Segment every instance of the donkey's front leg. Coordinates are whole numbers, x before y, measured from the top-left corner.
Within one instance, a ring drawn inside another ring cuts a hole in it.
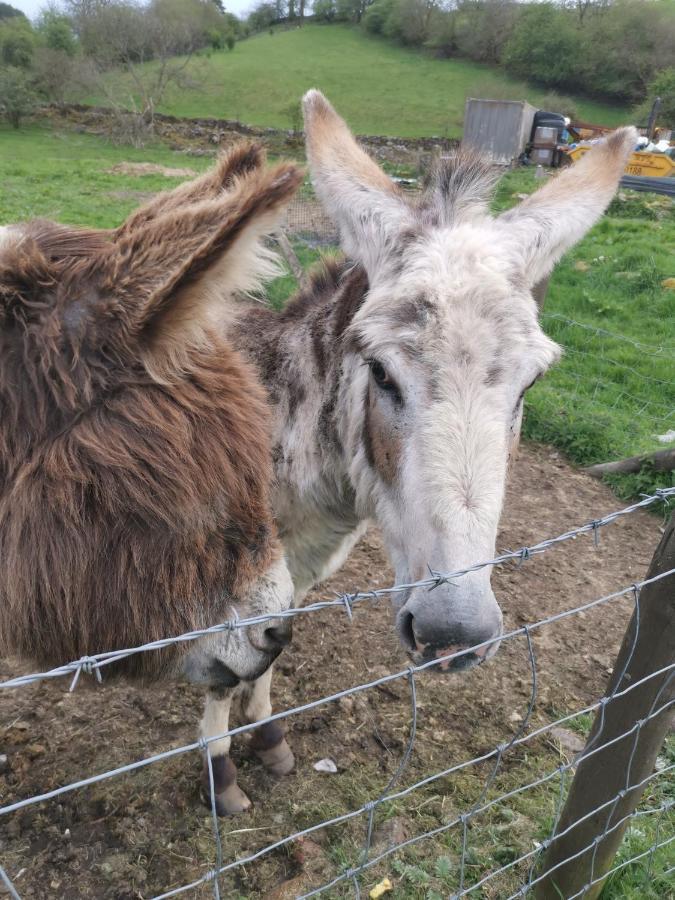
[[[229,755],[231,739],[229,736],[210,742],[206,752],[210,754],[216,812],[220,816],[236,814],[247,810],[251,805],[251,801],[236,783],[237,770]],[[210,689],[207,693],[205,709],[200,728],[202,737],[207,738],[222,734],[228,730],[230,710],[234,693],[233,689]],[[208,757],[205,755],[202,774],[202,796],[207,805],[211,807],[211,796]]]
[[[284,736],[284,731],[277,720],[262,725],[253,731],[251,747],[268,770],[275,775],[287,775],[293,770],[295,763],[294,756]],[[246,688],[243,696],[242,709],[245,720],[250,723],[269,717],[272,712],[270,692],[273,668],[271,667],[250,686]]]

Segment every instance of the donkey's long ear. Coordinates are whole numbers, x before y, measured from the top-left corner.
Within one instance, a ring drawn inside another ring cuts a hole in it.
[[[254,289],[264,279],[276,272],[274,256],[260,240],[274,230],[284,209],[303,177],[302,171],[290,164],[282,164],[274,168],[253,172],[235,181],[231,190],[218,198],[180,208],[174,212],[157,217],[144,226],[121,236],[89,273],[100,297],[114,298],[115,317],[121,322],[124,334],[139,340],[146,360],[152,358],[155,371],[178,366],[186,348],[200,342],[210,325],[226,319],[233,306],[226,298],[233,294]]]
[[[244,141],[237,144],[228,152],[222,155],[214,166],[201,177],[192,179],[169,191],[162,192],[129,216],[114,234],[117,239],[143,227],[160,216],[175,212],[182,207],[212,199],[216,199],[221,192],[231,189],[236,179],[262,168],[265,162],[265,154],[262,146],[254,142]]]
[[[314,186],[327,211],[335,220],[340,230],[343,247],[348,255],[362,262],[371,278],[389,254],[402,227],[402,215],[407,213],[408,208],[397,186],[358,145],[346,124],[322,94],[316,90],[310,90],[303,99],[307,154]]]
[[[545,278],[565,252],[581,239],[600,217],[613,197],[629,156],[636,144],[637,132],[633,127],[615,130],[606,140],[590,149],[579,162],[565,170],[515,208],[501,215],[497,221],[502,226],[505,240],[514,245],[527,282],[530,287]]]

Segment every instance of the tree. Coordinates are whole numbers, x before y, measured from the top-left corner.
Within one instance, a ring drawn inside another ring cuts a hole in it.
[[[337,12],[335,0],[315,0],[313,7],[314,18],[320,21],[332,22],[335,18]]]
[[[403,43],[414,46],[419,46],[425,43],[430,33],[430,24],[434,13],[438,8],[437,0],[398,0],[393,6],[384,27],[385,35],[399,40]]]
[[[357,23],[361,22],[366,11],[374,0],[336,0],[337,18],[346,21],[351,21]]]
[[[26,18],[23,12],[13,7],[9,4],[4,2],[0,2],[0,20],[19,16]]]
[[[22,68],[11,66],[0,68],[0,112],[15,129],[19,128],[23,118],[32,112],[36,104],[36,98],[32,90],[27,72]]]
[[[77,50],[77,43],[70,19],[66,16],[52,9],[47,9],[40,18],[37,28],[37,33],[47,48],[56,51],[60,51],[70,57],[74,56]]]
[[[511,0],[460,0],[455,16],[457,22],[456,37],[459,54],[480,62],[496,64],[501,62],[504,48],[518,19],[519,5]]]
[[[277,10],[275,4],[271,2],[263,2],[257,4],[249,15],[247,21],[249,27],[252,32],[264,31],[270,28],[277,20]]]
[[[90,61],[98,89],[118,113],[114,136],[119,137],[121,132],[134,143],[142,143],[144,132],[153,130],[155,109],[161,104],[169,86],[194,87],[190,69],[194,51],[209,42],[209,23],[228,28],[227,22],[212,3],[199,0],[154,0],[149,7],[138,7],[128,0],[67,0],[69,11],[85,57]],[[106,73],[114,67],[129,75],[127,83],[107,78]]]
[[[375,34],[384,34],[387,23],[395,7],[397,0],[374,0],[365,13],[363,19],[363,23],[366,30]]]
[[[544,3],[527,7],[520,14],[504,50],[504,62],[507,68],[518,76],[531,79],[547,86],[573,89],[583,84],[584,63],[587,58],[581,35],[573,22],[564,11],[549,3]]]
[[[661,104],[656,123],[675,129],[675,67],[671,67],[662,71],[651,83],[648,88],[646,100],[635,110],[641,124],[646,124],[654,102],[657,97],[661,97]]]
[[[35,42],[35,35],[31,25],[25,17],[11,17],[0,20],[0,63],[9,66],[26,69],[30,68]]]
[[[90,92],[98,86],[96,72],[87,60],[78,55],[73,57],[60,50],[54,50],[48,47],[38,47],[35,52],[31,71],[33,87],[38,96],[47,102],[56,104],[60,106]]]

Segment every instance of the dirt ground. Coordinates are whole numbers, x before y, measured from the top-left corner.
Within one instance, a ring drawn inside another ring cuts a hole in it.
[[[216,861],[211,819],[196,797],[200,761],[195,751],[10,814],[0,820],[0,860],[24,900],[148,898],[201,877]],[[199,692],[186,685],[142,689],[122,683],[95,687],[84,674],[74,694],[67,693],[70,679],[0,692],[0,790],[0,805],[193,741],[202,703]],[[289,738],[299,762],[295,774],[277,781],[250,759],[244,739],[232,745],[242,784],[254,801],[254,809],[240,818],[221,821],[224,863],[253,851],[297,829],[358,806],[382,790],[398,764],[408,736],[411,709],[407,684],[402,680],[288,719]],[[419,675],[417,739],[402,785],[487,751],[513,734],[527,706],[531,678],[524,639],[504,643],[490,664],[460,675]],[[604,595],[643,577],[659,538],[660,517],[640,511],[602,530],[597,549],[589,536],[570,541],[520,567],[510,564],[494,572],[493,585],[504,612],[507,630]],[[285,709],[403,668],[408,664],[395,636],[387,602],[358,606],[352,624],[341,609],[297,618],[293,647],[279,659],[275,688],[275,709]],[[633,606],[629,597],[533,632],[539,685],[533,724],[542,724],[599,698]],[[525,445],[513,467],[498,548],[517,548],[585,523],[624,505],[603,485],[572,469],[555,449]],[[311,842],[276,851],[221,877],[222,897],[288,897],[331,879],[348,863],[345,849],[363,837],[363,817],[346,837],[336,828],[316,834]],[[309,600],[348,590],[387,585],[393,579],[377,532],[370,531],[335,578],[317,588]],[[390,820],[401,834],[414,834],[457,813],[453,777],[435,783]],[[316,773],[312,764],[328,756],[337,763],[337,774]],[[0,661],[0,678],[26,671],[13,661]],[[211,886],[187,892],[188,897],[213,897]],[[512,761],[527,767],[527,748]],[[477,794],[483,780],[474,778]]]

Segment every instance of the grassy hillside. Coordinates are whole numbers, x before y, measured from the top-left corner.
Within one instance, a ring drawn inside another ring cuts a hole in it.
[[[405,49],[368,35],[358,29],[340,25],[308,25],[303,28],[258,35],[235,46],[234,52],[222,51],[197,59],[194,74],[198,89],[174,89],[158,111],[179,116],[233,118],[254,125],[285,128],[293,127],[289,108],[309,87],[318,87],[326,93],[358,133],[402,136],[461,136],[465,96],[525,99],[540,106],[545,92],[510,78],[499,70],[466,61],[436,59],[415,50]],[[626,121],[626,110],[579,99],[577,106],[582,118],[611,125]],[[117,83],[119,97],[133,93],[132,84]],[[103,97],[91,97],[92,102],[104,103]]]

